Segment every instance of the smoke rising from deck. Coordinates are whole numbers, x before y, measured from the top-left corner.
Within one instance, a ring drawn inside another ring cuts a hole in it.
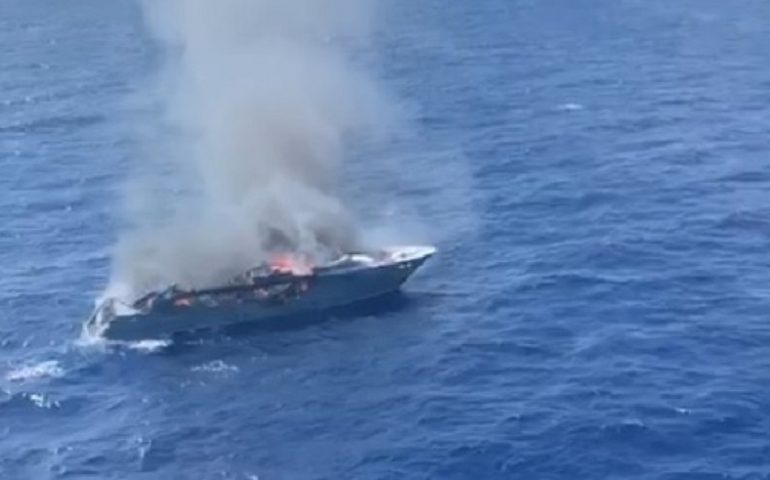
[[[368,45],[375,5],[366,0],[145,0],[142,4],[148,29],[163,47],[165,61],[154,92],[161,92],[153,154],[144,161],[126,190],[126,227],[114,252],[113,289],[120,285],[124,295],[135,295],[173,283],[186,287],[197,287],[219,283],[263,260],[272,251],[299,250],[321,258],[358,247],[359,237],[355,222],[341,197],[341,166],[351,141],[377,135],[389,113],[373,80],[351,60],[351,53]]]

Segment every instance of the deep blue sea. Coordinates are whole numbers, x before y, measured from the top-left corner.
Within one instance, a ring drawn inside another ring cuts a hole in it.
[[[159,60],[132,0],[0,0],[0,479],[231,479],[235,480],[376,479],[770,479],[770,3],[762,0],[393,0],[382,10],[371,52],[371,67],[385,90],[406,107],[410,134],[388,151],[346,164],[346,186],[363,222],[378,223],[373,212],[391,211],[390,221],[437,245],[440,253],[405,286],[402,296],[347,315],[267,328],[245,326],[181,337],[166,346],[99,346],[79,341],[81,326],[108,279],[122,187],[138,153],[131,111]]]

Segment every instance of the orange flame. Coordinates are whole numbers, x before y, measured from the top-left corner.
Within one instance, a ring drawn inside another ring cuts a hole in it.
[[[309,275],[312,273],[313,267],[312,263],[306,255],[283,253],[274,255],[269,262],[269,264],[273,271],[281,273],[289,273],[295,275]]]

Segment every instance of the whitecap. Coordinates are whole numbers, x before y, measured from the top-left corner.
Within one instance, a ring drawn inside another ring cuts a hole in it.
[[[8,381],[20,382],[42,378],[57,378],[63,376],[64,371],[56,360],[49,360],[35,364],[22,366],[7,373],[5,377]]]
[[[144,340],[131,342],[123,342],[128,348],[145,353],[153,353],[163,349],[171,345],[173,341],[166,339],[148,339]]]
[[[190,369],[194,372],[201,372],[224,373],[236,373],[240,370],[237,366],[228,364],[221,360],[213,360],[215,361],[208,362],[204,364],[195,366]]]
[[[61,406],[59,402],[51,399],[44,394],[34,393],[23,393],[22,396],[31,402],[38,407],[46,409],[58,408]]]

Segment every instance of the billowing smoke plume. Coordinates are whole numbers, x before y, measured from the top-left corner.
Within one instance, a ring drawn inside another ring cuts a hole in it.
[[[367,43],[373,5],[367,0],[146,0],[143,6],[149,28],[166,51],[161,86],[162,121],[157,121],[163,140],[151,164],[149,158],[142,176],[128,190],[128,226],[115,251],[113,282],[122,284],[131,296],[172,283],[191,288],[218,283],[263,260],[271,251],[297,250],[321,257],[357,247],[358,236],[353,219],[340,198],[340,168],[350,142],[377,132],[383,110],[378,93],[371,79],[351,61],[351,53]]]

